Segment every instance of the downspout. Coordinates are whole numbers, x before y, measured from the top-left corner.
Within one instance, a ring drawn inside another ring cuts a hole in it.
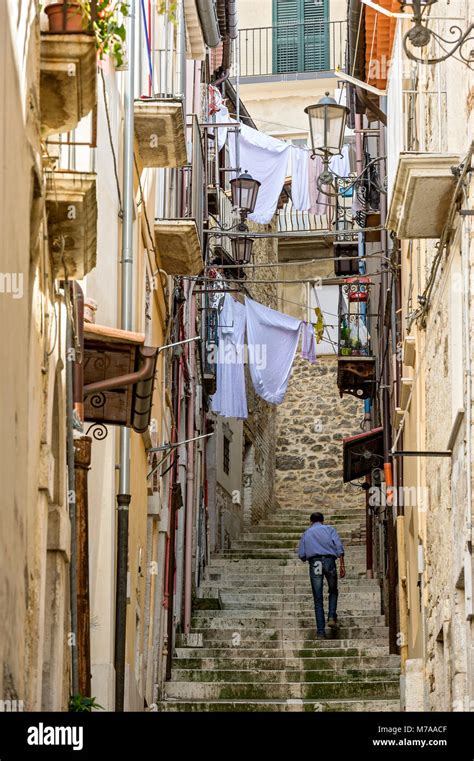
[[[71,532],[70,561],[69,569],[70,583],[70,609],[72,641],[71,646],[71,689],[72,695],[79,695],[78,636],[77,594],[77,537],[76,514],[75,457],[74,442],[74,403],[73,382],[74,346],[71,316],[68,311],[66,322],[66,410],[67,432],[67,460],[68,482],[68,502]],[[66,290],[70,287],[66,282],[64,286],[67,305],[70,300]]]
[[[371,475],[367,475],[365,480],[366,486],[365,497],[366,519],[366,577],[370,579],[373,578],[373,519],[370,502]],[[356,169],[357,176],[361,175],[363,168],[363,145],[362,134],[363,121],[362,114],[355,113],[354,117],[355,129]],[[364,400],[364,426],[365,430],[370,430],[371,426],[371,400]],[[362,232],[358,234],[358,254],[361,258],[365,253],[365,233]],[[361,260],[359,267],[361,274],[366,274],[366,269],[365,260]]]
[[[178,448],[175,449],[173,456],[172,476],[170,482],[170,528],[168,548],[167,579],[167,604],[168,608],[167,631],[166,680],[171,680],[172,663],[174,643],[174,592],[176,552],[176,525],[177,503],[179,491],[178,456]],[[173,413],[174,421],[173,430],[175,441],[178,442],[180,398],[180,354],[175,350],[173,356],[172,386],[173,392]],[[174,306],[175,330],[175,341],[180,341],[179,328],[179,306],[175,297]]]
[[[387,513],[388,584],[389,632],[389,650],[391,654],[398,654],[396,610],[397,591],[396,564],[396,536],[393,515],[393,508],[392,499],[387,499],[386,509]],[[384,456],[384,468],[388,498],[390,486],[393,496],[393,481],[391,453],[391,426],[389,385],[390,381],[390,363],[388,359],[388,347],[383,364],[382,385],[383,434]],[[382,349],[385,353],[385,346],[389,340],[388,330],[384,321],[389,275],[388,264],[385,259],[382,265],[381,288],[381,306],[380,313],[382,317]],[[381,232],[381,247],[384,252],[388,252],[388,233],[385,227],[387,212],[387,202],[385,194],[381,194],[380,205],[382,231]],[[385,129],[381,125],[379,147],[381,155],[385,156]],[[383,160],[380,164],[380,180],[382,188],[385,180],[385,166]]]
[[[195,482],[195,442],[189,441],[188,446],[186,485],[185,546],[184,593],[184,633],[188,634],[191,627],[192,595],[192,550],[193,528],[193,517]],[[188,344],[188,355],[190,378],[190,391],[188,403],[187,426],[187,438],[191,440],[194,436],[195,412],[195,348],[192,344]],[[195,337],[196,308],[195,297],[193,290],[194,286],[191,282],[187,298],[190,306],[189,325],[189,338]]]
[[[75,488],[76,506],[76,548],[77,568],[76,572],[77,586],[77,611],[78,625],[76,641],[78,664],[79,694],[87,696],[91,696],[91,668],[90,623],[89,569],[88,514],[88,473],[91,462],[91,438],[86,436],[78,436],[74,441]],[[80,285],[75,281],[71,289],[74,295],[74,302],[76,306],[76,331],[80,355],[75,354],[73,382],[74,412],[82,425],[84,418],[84,366],[83,362],[84,352],[84,295]]]
[[[121,261],[122,282],[121,287],[121,327],[125,330],[131,330],[133,318],[132,304],[133,292],[133,224],[134,202],[134,101],[135,49],[135,0],[130,0],[129,9],[130,13],[127,39],[128,43],[129,67],[125,81],[124,98],[123,205],[123,219]],[[124,712],[125,682],[127,595],[129,507],[131,499],[130,488],[130,461],[131,433],[128,427],[120,427],[120,453],[119,492],[117,496],[117,541],[116,586],[115,655],[115,711]]]
[[[221,37],[219,29],[215,0],[196,0],[197,7],[204,38],[207,45],[211,48],[217,47],[221,41]]]

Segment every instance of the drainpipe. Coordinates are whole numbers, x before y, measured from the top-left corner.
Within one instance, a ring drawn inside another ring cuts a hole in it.
[[[179,466],[178,448],[176,447],[173,454],[173,460],[172,475],[170,481],[170,527],[168,547],[167,582],[167,604],[168,608],[167,633],[166,680],[171,680],[172,663],[174,643],[174,595],[176,552],[176,520],[178,507],[179,481],[178,464]],[[173,430],[175,443],[178,439],[180,426],[179,416],[180,404],[180,385],[181,378],[179,353],[175,350],[173,356],[172,385],[173,393],[173,409],[174,423]],[[179,305],[175,299],[174,306],[175,328],[175,340],[180,341],[179,314]]]
[[[84,436],[74,439],[74,451],[76,514],[76,573],[77,595],[77,627],[76,647],[78,662],[78,683],[79,693],[86,696],[91,696],[91,671],[89,569],[88,517],[88,500],[87,475],[91,462],[91,438]],[[76,308],[76,332],[80,354],[75,356],[73,378],[74,410],[82,425],[84,418],[84,367],[83,363],[84,349],[84,294],[80,285],[75,281],[71,288]]]
[[[396,539],[392,500],[387,498],[386,514],[387,518],[388,581],[389,650],[391,654],[398,654],[397,633],[397,616]],[[383,363],[382,392],[383,427],[384,457],[384,469],[388,498],[390,490],[393,496],[393,482],[391,453],[391,426],[389,386],[390,380],[390,363],[388,359],[389,354],[387,349],[386,359]],[[384,319],[389,279],[388,263],[384,261],[382,265],[381,288],[381,299],[382,333],[383,337],[382,346],[383,352],[389,339],[388,331]],[[381,247],[384,252],[388,252],[388,233],[385,227],[387,212],[387,202],[385,194],[381,194],[380,206],[382,231],[381,232]],[[386,155],[385,136],[385,129],[381,125],[380,130],[379,150],[382,156]],[[384,162],[380,162],[380,182],[383,187],[385,176],[385,169]]]
[[[217,47],[221,43],[221,38],[218,21],[215,0],[196,0],[197,7],[204,38],[207,45],[211,48]]]
[[[86,435],[76,439],[74,443],[75,451],[76,522],[77,540],[77,598],[78,626],[77,645],[79,669],[79,694],[86,696],[91,696],[91,660],[90,637],[90,608],[89,585],[88,502],[88,473],[91,463],[91,449],[92,439]]]
[[[128,35],[129,68],[126,77],[124,92],[124,112],[123,193],[123,218],[121,264],[122,281],[121,286],[121,327],[125,330],[131,330],[133,318],[132,304],[133,292],[133,223],[134,201],[134,96],[135,52],[135,0],[130,0],[129,7],[130,15]],[[128,535],[129,507],[131,499],[130,488],[130,455],[131,435],[130,428],[120,427],[120,453],[119,492],[117,496],[117,542],[116,587],[115,656],[115,711],[124,712],[125,681],[127,592],[128,556]]]
[[[192,595],[192,550],[193,528],[193,516],[195,481],[195,444],[191,440],[194,436],[195,414],[195,348],[192,344],[188,344],[188,353],[190,380],[190,391],[188,403],[187,428],[188,447],[186,483],[185,547],[184,598],[184,633],[188,634],[191,627]],[[195,297],[193,290],[193,284],[190,284],[189,293],[187,297],[190,306],[189,325],[189,338],[195,337],[196,308]]]
[[[232,40],[236,39],[238,35],[238,25],[237,4],[237,0],[227,0],[227,30],[229,35]]]
[[[79,695],[78,637],[77,590],[77,537],[76,514],[75,460],[74,443],[74,419],[73,412],[74,404],[73,381],[74,348],[72,327],[70,313],[66,320],[66,398],[67,442],[68,499],[69,513],[71,529],[70,564],[69,568],[70,586],[71,632],[73,636],[71,646],[71,690],[73,695]],[[65,293],[69,286],[65,283]]]

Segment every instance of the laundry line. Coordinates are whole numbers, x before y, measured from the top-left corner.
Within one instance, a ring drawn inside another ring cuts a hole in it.
[[[386,256],[386,251],[380,249],[380,251],[367,254],[361,256],[357,255],[351,256],[337,256],[339,257],[330,256],[313,259],[272,263],[256,263],[234,264],[208,264],[205,268],[218,269],[229,269],[234,268],[238,269],[253,268],[266,268],[308,265],[323,262],[358,260],[363,261],[372,257],[385,259],[391,261],[390,257]]]
[[[345,282],[343,277],[321,277],[316,276],[297,279],[269,279],[249,280],[246,278],[232,278],[232,283],[235,284],[237,283],[249,286],[260,284],[305,284],[336,285],[341,285]],[[181,278],[202,282],[206,284],[217,283],[214,278],[203,276],[187,276],[185,275]],[[378,271],[370,274],[370,277],[381,275],[383,271]],[[350,276],[355,279],[359,276]],[[367,278],[367,275],[362,276]]]
[[[269,238],[282,239],[305,238],[334,237],[338,239],[349,237],[353,238],[360,233],[371,232],[379,232],[385,230],[385,226],[373,226],[371,227],[361,227],[348,230],[328,230],[330,229],[318,230],[276,231],[263,232],[231,230],[213,228],[202,231],[208,235],[212,235],[221,237],[244,238],[248,237],[265,239]]]

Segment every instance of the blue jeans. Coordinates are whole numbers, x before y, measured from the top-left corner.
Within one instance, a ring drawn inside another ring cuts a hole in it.
[[[327,579],[329,591],[329,603],[328,618],[337,620],[337,604],[338,594],[337,577],[336,558],[315,556],[309,559],[309,567],[310,577],[314,601],[317,629],[318,634],[325,634],[325,618],[323,598],[323,581],[325,577]]]

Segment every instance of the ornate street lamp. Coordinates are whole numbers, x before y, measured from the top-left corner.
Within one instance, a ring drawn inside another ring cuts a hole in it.
[[[455,37],[449,41],[429,28],[425,20],[425,16],[429,7],[435,4],[438,0],[402,0],[401,5],[402,11],[407,7],[412,9],[412,18],[413,26],[405,35],[403,39],[404,50],[409,59],[425,64],[434,64],[444,61],[458,51],[459,59],[470,68],[474,69],[474,22],[470,25],[464,33],[458,25],[451,25],[448,32]],[[421,49],[427,47],[433,39],[437,42],[446,55],[433,58],[420,58],[408,47]],[[470,41],[471,49],[464,53],[463,48]],[[453,46],[450,50],[446,50],[445,45]]]
[[[247,216],[255,210],[258,194],[261,183],[257,180],[253,179],[249,173],[246,171],[238,177],[230,181],[231,189],[231,194],[232,204],[234,208],[238,208],[240,213],[242,222],[244,222]]]
[[[253,248],[254,239],[249,237],[240,236],[231,239],[232,253],[233,259],[240,264],[247,264],[250,262]]]
[[[325,96],[316,104],[305,108],[305,113],[309,116],[310,133],[313,156],[320,155],[324,165],[324,169],[318,179],[318,187],[322,190],[324,185],[334,185],[334,175],[329,168],[330,158],[341,153],[344,139],[346,121],[349,109],[345,106],[339,104],[326,92]]]

